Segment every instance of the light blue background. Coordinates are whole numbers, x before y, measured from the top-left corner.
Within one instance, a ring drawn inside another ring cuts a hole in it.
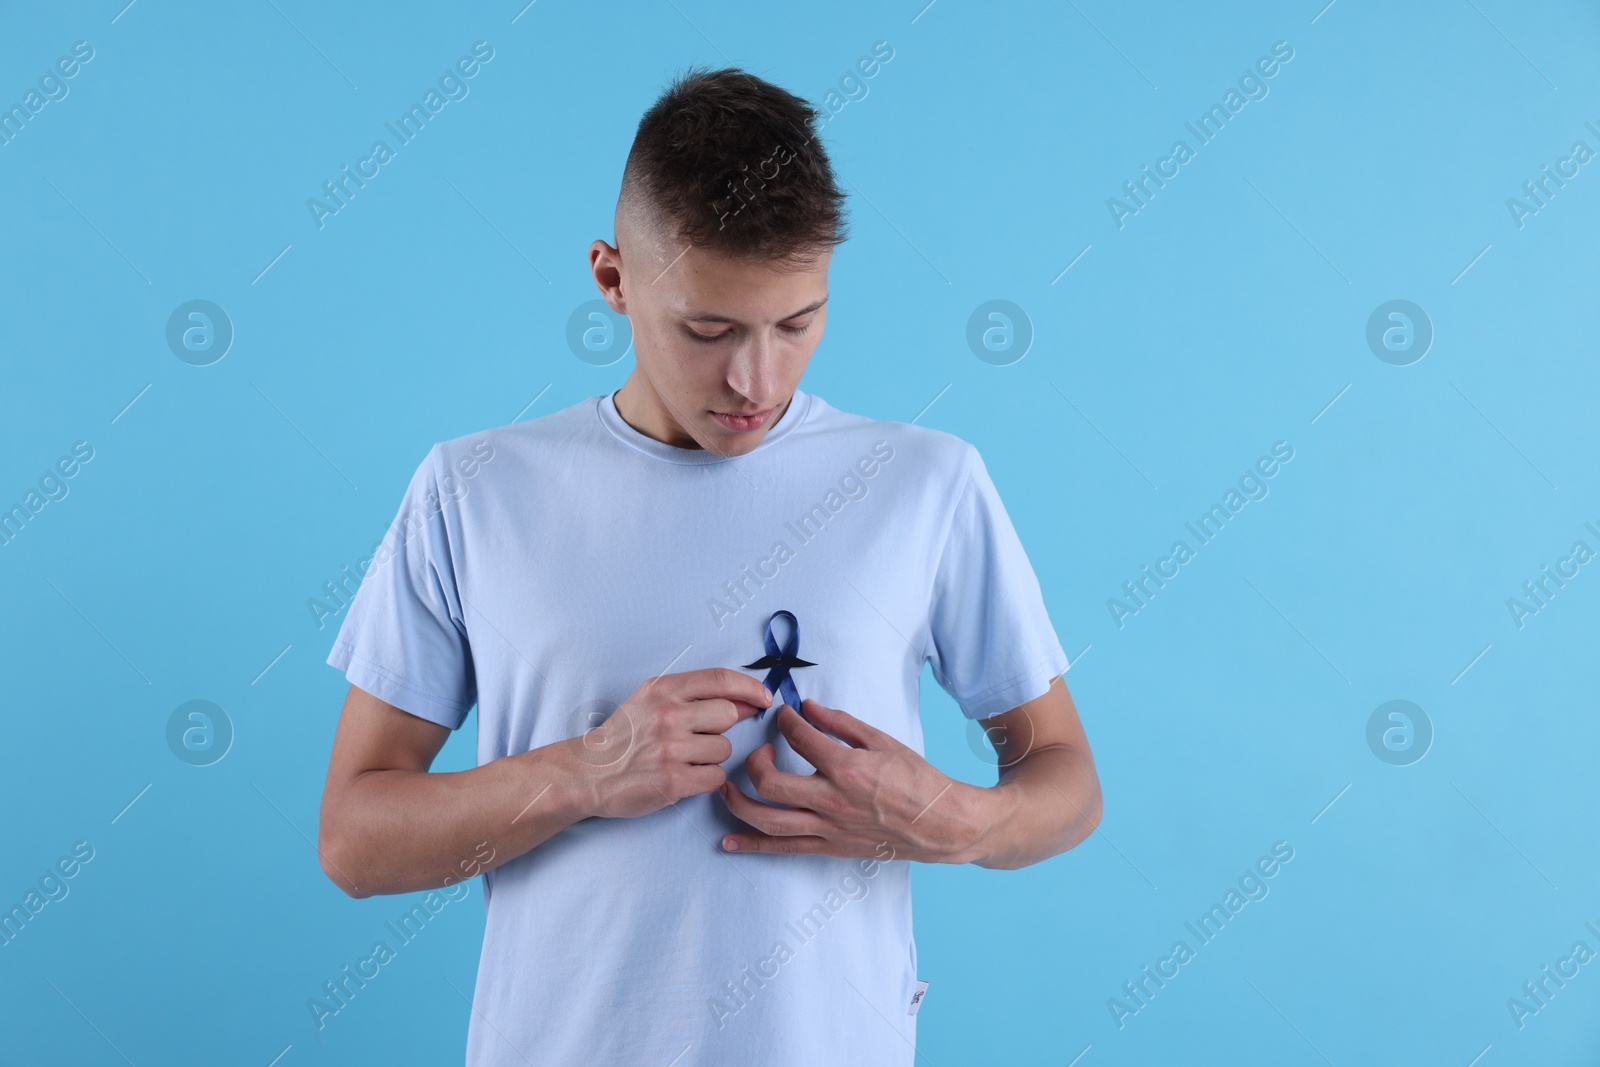
[[[306,1002],[416,900],[345,898],[321,873],[311,841],[344,679],[323,663],[336,627],[317,628],[306,602],[373,548],[428,445],[616,388],[633,360],[595,368],[566,347],[568,314],[595,295],[584,250],[610,229],[616,186],[638,116],[679,67],[740,65],[818,103],[879,39],[896,54],[825,129],[851,198],[855,237],[835,254],[828,329],[802,385],[841,409],[947,429],[977,444],[1035,561],[1107,797],[1102,829],[1073,851],[1023,871],[917,867],[921,1063],[1593,1064],[1600,1053],[1600,964],[1590,964],[1519,1030],[1505,1002],[1600,923],[1600,864],[1594,836],[1599,565],[1588,565],[1519,630],[1505,602],[1600,523],[1595,344],[1600,162],[1590,163],[1519,229],[1505,202],[1600,124],[1594,5],[1471,2],[1115,5],[1107,2],[824,4],[769,12],[729,2],[341,5],[110,0],[0,13],[0,102],[10,106],[78,39],[96,55],[0,154],[0,505],[10,507],[79,439],[96,455],[0,554],[5,706],[0,904],[10,907],[79,839],[97,855],[0,955],[0,1062],[38,1064],[459,1062],[482,928],[481,889],[449,907],[317,1035]],[[1255,501],[1120,630],[1106,604],[1280,439],[1296,452]],[[1107,1004],[1280,839],[1296,850],[1269,888],[1120,1030]],[[480,39],[496,57],[320,231],[305,204]],[[1105,205],[1281,39],[1295,58],[1121,230]],[[222,361],[195,368],[166,348],[167,316],[191,298],[221,304],[237,333]],[[1437,334],[1421,362],[1392,367],[1366,347],[1367,316],[1391,298],[1421,304]],[[167,717],[192,698],[220,704],[237,733],[225,759],[194,768],[167,749]],[[1036,335],[1020,362],[993,367],[966,347],[967,316],[991,298],[1020,304]],[[1436,734],[1421,762],[1392,767],[1367,747],[1367,717],[1396,697],[1422,706]],[[951,774],[992,782],[955,706],[928,678],[923,689],[930,759]],[[444,748],[438,770],[470,766],[474,722]]]

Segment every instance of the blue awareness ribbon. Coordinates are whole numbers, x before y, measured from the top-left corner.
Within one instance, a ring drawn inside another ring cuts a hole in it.
[[[765,656],[750,664],[744,665],[744,669],[770,669],[763,683],[769,691],[781,693],[784,701],[797,711],[801,711],[801,700],[791,675],[792,668],[817,665],[811,662],[798,658],[799,634],[798,621],[792,613],[786,610],[778,610],[767,620],[764,637]],[[780,616],[787,617],[791,626],[791,631],[781,650],[773,635],[772,624]],[[757,713],[758,718],[768,709]]]

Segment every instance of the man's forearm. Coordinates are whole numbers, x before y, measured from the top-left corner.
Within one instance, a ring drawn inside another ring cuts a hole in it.
[[[955,860],[995,869],[1014,869],[1036,863],[1077,846],[1098,826],[1102,807],[1101,790],[1091,755],[1086,749],[1063,745],[1035,749],[1004,771],[998,784],[992,787],[967,786],[966,803],[971,806],[973,822],[983,829],[976,841]]]
[[[337,812],[337,820],[324,827],[321,851],[324,870],[348,894],[357,897],[432,889],[466,880],[518,857],[591,814],[593,783],[570,740],[494,760],[463,772],[438,772],[390,769],[368,771],[349,781],[326,811]]]

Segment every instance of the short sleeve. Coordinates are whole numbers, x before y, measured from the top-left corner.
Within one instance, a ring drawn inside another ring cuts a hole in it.
[[[924,653],[940,686],[954,698],[967,718],[983,720],[1045,694],[1052,679],[1068,670],[1068,659],[1048,616],[1038,580],[978,451],[968,444],[965,483],[957,498],[937,567],[930,611],[930,638]]]
[[[414,473],[397,515],[375,553],[347,613],[326,662],[345,672],[348,682],[407,712],[455,730],[461,725],[476,699],[475,678],[443,508],[452,503],[437,487],[437,444]]]

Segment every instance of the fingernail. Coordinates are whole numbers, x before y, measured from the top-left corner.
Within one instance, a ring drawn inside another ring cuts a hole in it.
[[[728,851],[737,851],[739,846],[737,841],[731,837],[724,840],[724,848]]]

